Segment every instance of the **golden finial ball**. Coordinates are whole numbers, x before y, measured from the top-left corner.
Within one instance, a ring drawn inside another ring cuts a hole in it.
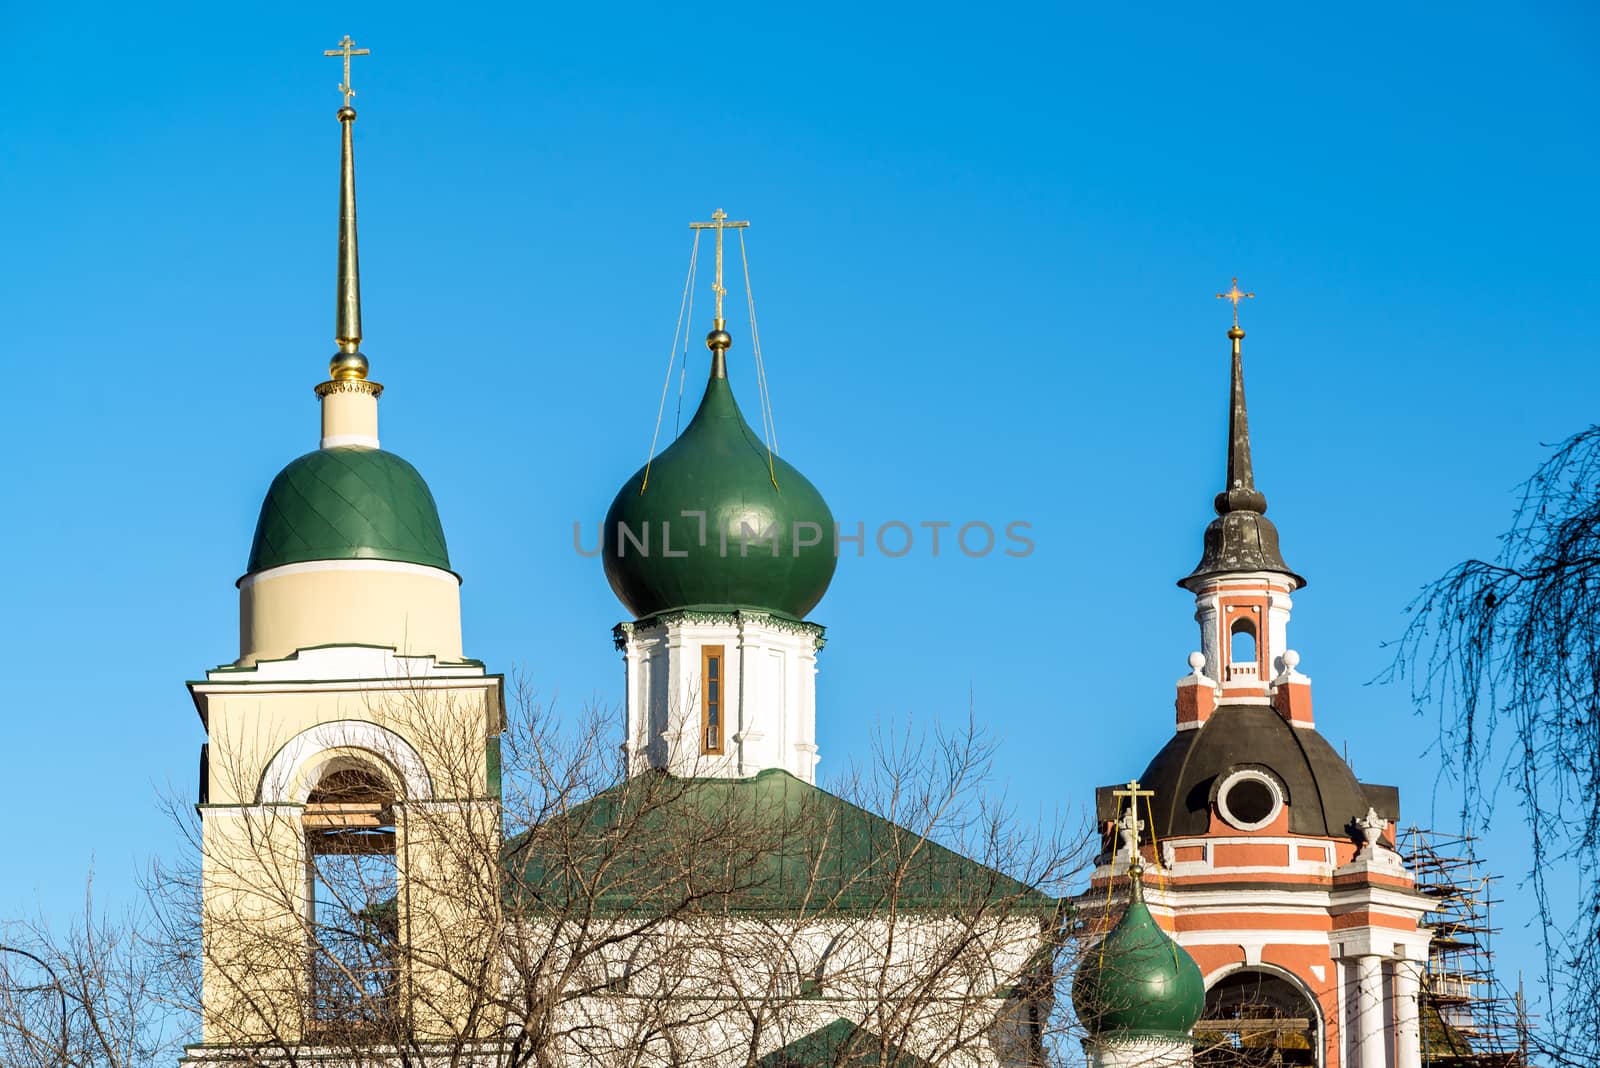
[[[1228,337],[1233,340],[1241,340],[1246,336],[1244,331],[1236,325],[1228,331]]]
[[[723,329],[715,329],[706,336],[706,347],[713,351],[725,351],[731,347],[731,335]]]
[[[341,352],[331,358],[329,368],[330,378],[336,381],[349,380],[364,380],[368,377],[369,366],[367,358],[360,352]]]

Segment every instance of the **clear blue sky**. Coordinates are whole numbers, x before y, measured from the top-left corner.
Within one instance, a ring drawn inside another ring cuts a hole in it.
[[[316,383],[332,349],[339,65],[320,54],[347,32],[374,53],[356,69],[365,347],[384,393],[382,436],[430,479],[464,585],[467,649],[497,670],[520,671],[567,708],[619,699],[623,673],[608,632],[622,615],[595,561],[573,555],[572,522],[594,522],[646,455],[689,247],[687,224],[720,206],[746,219],[780,443],[846,522],[1030,521],[1038,549],[1030,558],[846,558],[814,618],[830,627],[818,690],[824,776],[892,718],[957,719],[972,705],[1001,738],[1000,771],[1026,810],[1085,805],[1095,785],[1134,775],[1171,732],[1173,683],[1197,641],[1190,598],[1172,584],[1194,564],[1223,468],[1228,309],[1212,297],[1235,274],[1260,296],[1243,310],[1257,470],[1292,565],[1310,578],[1291,625],[1323,731],[1368,780],[1401,784],[1407,818],[1434,821],[1431,730],[1396,689],[1371,686],[1415,588],[1463,555],[1487,552],[1540,448],[1596,416],[1596,15],[1578,5],[1302,10],[1247,4],[1122,13],[1086,7],[520,5],[484,10],[362,3],[259,14],[238,6],[10,5],[0,16],[1,333],[6,354],[0,643],[11,680],[0,703],[0,911],[70,905],[92,860],[103,896],[126,894],[138,860],[173,846],[153,799],[168,782],[190,794],[202,732],[181,683],[236,655],[236,592],[261,496],[276,469],[317,442]],[[754,414],[747,326],[733,314],[735,388]],[[1496,835],[1492,859],[1510,876],[1524,867],[1518,834]]]

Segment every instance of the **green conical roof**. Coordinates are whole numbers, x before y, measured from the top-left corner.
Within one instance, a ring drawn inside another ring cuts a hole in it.
[[[384,450],[352,446],[320,449],[295,459],[274,478],[262,506],[247,566],[247,574],[292,563],[323,560],[368,559],[414,563],[450,570],[443,530],[432,494],[417,470],[405,460]]]
[[[1206,990],[1196,961],[1161,929],[1147,908],[1137,876],[1132,883],[1132,897],[1121,919],[1100,944],[1091,949],[1081,958],[1072,986],[1072,999],[1079,1018],[1091,1035],[1113,1034],[1130,1037],[1187,1038],[1204,1011]]]
[[[743,418],[726,377],[714,370],[695,416],[675,442],[625,483],[610,507],[603,529],[604,569],[614,592],[636,619],[673,609],[755,609],[801,619],[814,607],[827,590],[836,566],[834,517],[819,492],[798,470],[774,454],[770,456],[766,445]]]

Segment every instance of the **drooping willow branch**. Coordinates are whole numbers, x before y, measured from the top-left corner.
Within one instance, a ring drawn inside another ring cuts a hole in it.
[[[1522,487],[1521,497],[1493,560],[1467,559],[1424,588],[1408,608],[1411,617],[1388,676],[1408,678],[1416,708],[1436,711],[1446,768],[1462,783],[1464,822],[1478,828],[1488,825],[1505,787],[1521,808],[1532,851],[1527,881],[1539,909],[1545,954],[1547,1059],[1558,1064],[1600,1064],[1600,426],[1593,426],[1563,441]],[[1580,898],[1571,900],[1567,872],[1576,873]]]

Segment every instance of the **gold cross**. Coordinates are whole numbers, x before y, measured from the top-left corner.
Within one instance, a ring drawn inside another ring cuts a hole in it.
[[[1230,291],[1217,294],[1218,299],[1230,300],[1233,305],[1233,327],[1238,328],[1238,306],[1241,300],[1254,298],[1256,294],[1240,291],[1237,282],[1237,277],[1233,277]]]
[[[1145,823],[1138,818],[1138,803],[1141,798],[1153,798],[1154,791],[1142,789],[1137,780],[1130,780],[1126,787],[1112,791],[1114,797],[1119,799],[1119,817],[1116,822],[1118,832],[1123,840],[1124,847],[1129,855],[1129,864],[1135,866],[1142,866],[1139,857],[1140,832],[1145,828]],[[1126,815],[1121,813],[1121,799],[1128,799],[1129,805]]]
[[[1156,795],[1154,791],[1141,788],[1140,783],[1136,780],[1132,780],[1123,788],[1115,789],[1111,792],[1115,798],[1130,798],[1136,804],[1140,798],[1151,798]]]
[[[324,56],[343,56],[343,83],[338,87],[340,92],[344,95],[344,106],[349,109],[350,99],[356,93],[350,86],[350,57],[355,56],[361,56],[370,55],[370,49],[360,48],[354,48],[352,38],[347,33],[341,42],[339,48],[324,51]]]
[[[690,227],[695,230],[712,229],[716,230],[716,255],[715,278],[713,289],[716,300],[715,316],[717,328],[721,330],[724,319],[723,312],[723,298],[725,291],[723,284],[723,231],[728,228],[740,229],[749,227],[749,221],[728,221],[726,213],[719,208],[714,211],[710,222],[691,222]]]

